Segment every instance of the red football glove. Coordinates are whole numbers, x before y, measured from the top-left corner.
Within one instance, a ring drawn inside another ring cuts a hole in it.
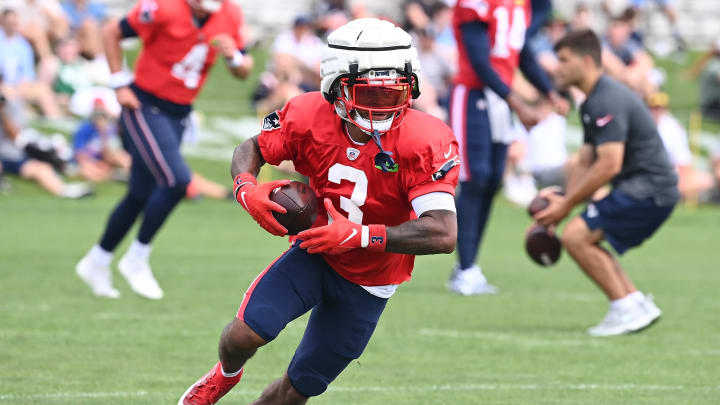
[[[332,220],[332,224],[304,231],[298,234],[298,239],[303,240],[299,247],[312,254],[323,253],[334,255],[343,253],[358,248],[366,248],[372,251],[381,252],[385,250],[387,238],[385,225],[364,225],[353,223],[335,209],[330,199],[325,198],[324,203],[325,207]]]
[[[287,229],[278,222],[272,214],[272,212],[287,213],[286,209],[277,203],[270,200],[270,193],[276,188],[284,186],[290,183],[290,180],[281,180],[258,184],[256,178],[248,173],[242,173],[235,177],[234,186],[234,193],[237,201],[253,218],[261,227],[270,233],[277,236],[283,236],[287,234]]]

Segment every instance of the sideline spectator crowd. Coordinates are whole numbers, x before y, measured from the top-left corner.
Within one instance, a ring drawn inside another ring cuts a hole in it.
[[[92,194],[92,183],[126,178],[130,160],[120,145],[115,123],[120,111],[114,92],[107,86],[110,77],[99,30],[108,17],[105,4],[100,0],[4,0],[0,10],[0,185],[3,174],[16,175],[37,181],[53,194],[71,197]],[[542,27],[529,41],[541,66],[552,78],[557,64],[553,44],[572,29],[596,28],[597,21],[604,21],[604,30],[599,32],[604,44],[603,64],[607,73],[626,84],[648,101],[680,176],[685,198],[707,200],[720,180],[720,149],[711,152],[708,167],[696,167],[687,133],[669,109],[670,101],[665,90],[666,73],[657,67],[645,41],[646,33],[639,29],[648,13],[648,5],[653,2],[667,18],[678,53],[687,53],[687,45],[677,30],[677,11],[670,1],[648,1],[632,0],[625,9],[616,10],[606,1],[599,7],[576,0],[571,15],[553,14],[540,23]],[[372,14],[361,0],[316,0],[306,14],[299,15],[269,43],[269,55],[252,95],[252,102],[259,117],[279,108],[291,98],[301,93],[319,89],[319,70],[324,40],[328,33],[352,19],[366,17],[390,18]],[[536,105],[541,114],[542,121],[528,132],[518,126],[517,140],[511,147],[505,194],[516,202],[525,203],[539,187],[563,183],[565,169],[573,158],[567,147],[568,119],[555,113],[520,75],[515,82],[514,89]],[[448,119],[449,94],[456,68],[456,47],[452,29],[452,8],[456,0],[405,0],[397,3],[403,13],[400,21],[392,21],[410,32],[418,51],[424,79],[420,97],[412,106],[444,120]],[[52,164],[53,153],[32,153],[38,134],[26,125],[29,120],[68,120],[67,116],[80,121],[67,147],[73,146],[66,165]],[[689,71],[698,78],[701,91],[699,108],[706,119],[720,121],[720,39]],[[190,187],[194,194],[224,198],[228,190],[195,174],[196,187]],[[83,178],[87,183],[65,183],[58,173]],[[583,101],[572,89],[566,95],[576,106]],[[52,178],[50,186],[42,178]]]

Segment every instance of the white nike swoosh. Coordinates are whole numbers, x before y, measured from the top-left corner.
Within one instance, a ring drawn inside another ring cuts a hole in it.
[[[444,154],[444,158],[447,159],[450,155],[452,151],[452,147],[451,145],[447,153]]]
[[[345,240],[338,244],[338,246],[342,245],[343,244],[352,238],[357,234],[357,230],[353,228],[351,233]]]
[[[245,202],[244,195],[247,193],[245,192],[241,192],[241,197],[244,207],[247,208],[247,203]]]

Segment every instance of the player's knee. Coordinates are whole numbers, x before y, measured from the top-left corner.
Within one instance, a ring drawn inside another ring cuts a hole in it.
[[[178,170],[175,174],[173,182],[167,185],[167,186],[172,193],[177,195],[184,196],[191,181],[191,177],[188,171],[182,170]]]
[[[236,318],[226,326],[222,333],[220,345],[220,350],[231,355],[238,354],[252,355],[256,349],[268,343],[254,331],[242,320]]]
[[[561,240],[564,247],[570,251],[576,251],[582,248],[586,244],[587,236],[586,232],[573,221],[571,221],[565,228],[561,236]]]

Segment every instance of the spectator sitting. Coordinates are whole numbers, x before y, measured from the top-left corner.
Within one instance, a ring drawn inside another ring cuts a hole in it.
[[[115,117],[119,115],[120,108],[113,90],[106,86],[111,74],[106,64],[100,64],[80,57],[78,42],[72,38],[61,40],[57,45],[57,53],[61,63],[57,76],[53,84],[59,101],[62,105],[67,107],[73,114],[83,117],[89,117],[93,110],[93,104],[96,99],[102,99],[108,112]]]
[[[713,186],[712,175],[693,168],[691,151],[689,145],[687,132],[668,110],[669,96],[661,91],[652,94],[646,99],[671,162],[676,169],[679,180],[678,186],[683,198],[690,200],[704,199]]]
[[[449,104],[449,95],[452,76],[454,72],[453,67],[448,61],[446,57],[438,50],[435,41],[435,33],[431,25],[426,28],[417,32],[416,38],[418,54],[423,74],[423,80],[421,83],[421,96],[414,102],[413,107],[432,115],[442,120],[446,120],[447,116],[447,108]]]
[[[431,22],[431,18],[433,11],[441,2],[441,0],[407,0],[404,6],[404,11],[405,23],[403,28],[407,31],[418,31],[426,28]]]
[[[324,44],[312,31],[313,23],[307,16],[298,16],[291,29],[280,34],[273,43],[271,69],[263,73],[260,78],[260,83],[254,96],[257,111],[261,115],[282,107],[289,99],[302,92],[315,90],[319,88],[319,72]]]
[[[3,168],[4,173],[10,174],[34,181],[54,195],[66,198],[80,198],[92,194],[92,189],[83,183],[75,183],[71,184],[65,183],[48,163],[29,158],[25,152],[15,144],[15,140],[18,136],[23,122],[23,110],[17,101],[7,100],[0,92],[0,164]]]
[[[700,77],[700,103],[703,115],[713,120],[720,121],[720,38],[714,44],[713,48],[707,55],[704,68]]]
[[[101,99],[96,99],[95,109],[89,120],[82,123],[75,133],[73,139],[73,145],[75,160],[77,161],[80,175],[92,182],[98,183],[114,179],[127,179],[131,161],[129,154],[119,146],[119,139],[117,135],[117,127],[108,113]]]
[[[8,7],[18,12],[20,32],[32,45],[38,58],[37,71],[39,80],[48,83],[54,79],[58,65],[57,59],[53,53],[51,44],[55,41],[68,35],[69,31],[68,23],[63,10],[58,0],[7,0]]]
[[[104,5],[99,2],[88,0],[65,0],[62,5],[70,24],[72,31],[76,33],[79,42],[82,55],[91,61],[103,53],[102,37],[100,27],[106,16],[106,9]]]
[[[333,31],[348,22],[349,13],[345,0],[317,0],[313,7],[313,15],[317,23],[317,27],[319,35],[324,36],[328,33]]]
[[[633,21],[635,17],[635,12],[633,8],[628,8],[624,13],[613,19],[609,26],[605,40],[603,54],[603,65],[610,75],[623,82],[641,94],[645,95],[653,91],[654,86],[648,79],[654,64],[652,57],[646,52],[642,44],[632,36],[633,32]]]
[[[0,74],[3,78],[4,88],[4,96],[13,99],[23,99],[38,105],[47,118],[60,118],[60,112],[49,84],[37,81],[36,76],[33,51],[28,41],[20,35],[18,16],[14,10],[4,9],[0,15]]]

